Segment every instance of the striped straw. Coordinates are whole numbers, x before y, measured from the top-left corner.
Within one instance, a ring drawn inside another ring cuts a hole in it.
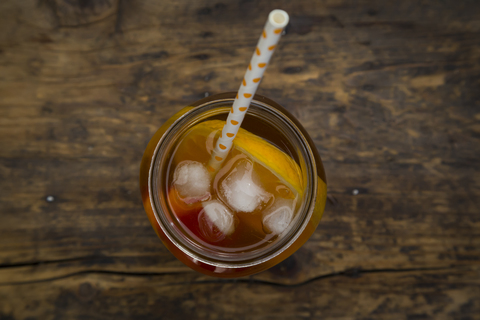
[[[269,16],[259,40],[256,48],[239,89],[237,95],[222,131],[220,138],[217,141],[207,168],[212,172],[216,172],[220,167],[231,149],[233,141],[239,129],[268,64],[278,42],[282,34],[283,28],[288,24],[289,16],[285,11],[276,9],[270,12]]]

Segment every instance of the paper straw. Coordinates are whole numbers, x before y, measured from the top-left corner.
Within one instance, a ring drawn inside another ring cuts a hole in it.
[[[288,23],[289,17],[285,11],[276,9],[270,12],[266,23],[243,79],[232,107],[222,131],[221,135],[217,141],[207,168],[212,172],[216,172],[224,161],[230,150],[234,139],[239,129],[265,71],[270,59],[281,36],[284,28]]]

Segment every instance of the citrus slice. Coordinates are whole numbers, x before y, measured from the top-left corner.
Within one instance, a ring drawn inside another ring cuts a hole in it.
[[[233,141],[233,147],[246,155],[254,161],[262,165],[266,168],[293,191],[296,191],[299,195],[303,195],[303,185],[301,171],[297,163],[288,155],[267,141],[257,136],[242,128],[241,127]],[[219,120],[209,120],[201,123],[193,127],[185,136],[183,143],[187,143],[188,148],[182,148],[185,153],[196,155],[202,153],[200,150],[205,147],[205,142],[208,148],[213,148],[213,138],[218,136],[225,123]],[[182,159],[183,157],[187,155],[181,155]]]

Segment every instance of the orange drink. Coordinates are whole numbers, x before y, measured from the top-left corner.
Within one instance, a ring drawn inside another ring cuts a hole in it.
[[[176,257],[193,269],[208,275],[222,277],[239,277],[259,272],[272,266],[286,258],[298,249],[313,233],[323,213],[326,197],[326,181],[322,163],[314,144],[299,122],[283,108],[269,99],[256,95],[234,140],[232,148],[219,168],[213,169],[209,163],[215,143],[220,136],[235,95],[233,92],[203,99],[173,116],[154,136],[147,147],[142,162],[140,174],[140,185],[145,209],[154,229],[167,247]]]

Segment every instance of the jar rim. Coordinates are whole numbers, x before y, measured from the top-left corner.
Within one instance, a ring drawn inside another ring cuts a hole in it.
[[[178,232],[168,220],[165,213],[169,209],[164,197],[159,197],[158,178],[159,171],[162,165],[162,155],[165,155],[164,149],[170,145],[189,128],[203,120],[198,116],[213,108],[218,111],[218,107],[211,107],[222,103],[231,104],[237,95],[234,91],[211,96],[200,100],[193,104],[193,108],[185,113],[170,125],[156,145],[149,170],[148,183],[148,191],[151,195],[150,200],[154,215],[163,232],[176,247],[193,260],[221,268],[241,268],[250,267],[261,264],[274,258],[289,248],[301,235],[312,217],[316,201],[317,177],[325,174],[321,166],[321,172],[318,172],[318,159],[315,155],[316,149],[308,135],[295,118],[282,107],[268,98],[258,95],[254,96],[251,105],[273,112],[283,120],[286,125],[299,140],[305,164],[307,183],[303,197],[304,205],[298,213],[299,219],[296,224],[296,228],[292,228],[284,238],[275,240],[273,245],[267,247],[255,254],[244,258],[236,256],[227,258],[216,255],[212,256],[205,253],[204,249],[197,248],[187,241]],[[180,130],[185,127],[184,132]]]

